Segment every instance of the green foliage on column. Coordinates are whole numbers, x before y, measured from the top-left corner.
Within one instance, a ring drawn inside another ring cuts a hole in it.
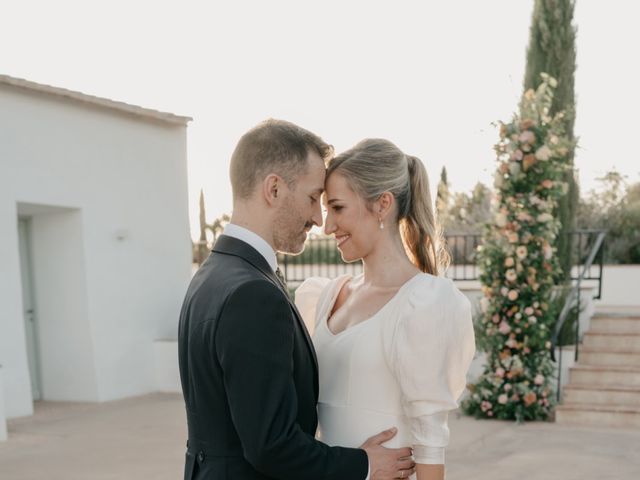
[[[567,186],[563,179],[566,169],[565,158],[574,143],[564,135],[564,114],[549,115],[556,81],[543,73],[543,81],[536,91],[529,90],[524,94],[518,115],[509,123],[501,124],[500,139],[496,147],[498,166],[495,178],[496,194],[493,217],[484,230],[484,246],[479,250],[478,259],[483,295],[481,303],[482,314],[476,325],[478,347],[488,355],[484,372],[475,384],[469,386],[471,394],[463,403],[463,410],[476,417],[523,420],[542,420],[548,418],[553,408],[553,364],[550,358],[550,332],[555,322],[550,303],[554,277],[559,269],[553,247],[560,225],[553,213],[557,208],[559,198],[566,193]]]
[[[524,81],[524,90],[535,89],[541,84],[540,74],[544,72],[555,78],[558,82],[550,112],[552,116],[561,111],[565,112],[564,123],[565,133],[570,140],[574,139],[575,106],[574,81],[576,66],[576,49],[575,45],[576,27],[572,24],[575,6],[575,0],[535,0],[530,30],[530,37],[527,55],[527,63]],[[556,241],[561,268],[559,277],[563,280],[569,279],[571,264],[571,247],[568,232],[574,229],[579,197],[579,191],[575,171],[573,168],[565,170],[564,180],[569,186],[567,193],[560,198],[557,213],[561,223],[561,230]],[[574,152],[572,148],[564,161],[573,167]]]

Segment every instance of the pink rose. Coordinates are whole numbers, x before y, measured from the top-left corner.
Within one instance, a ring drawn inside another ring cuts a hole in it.
[[[518,291],[514,289],[509,291],[507,296],[510,301],[516,301],[519,295]]]
[[[527,143],[531,144],[535,142],[535,135],[532,131],[528,130],[526,130],[520,134],[519,139],[520,142]]]
[[[503,321],[503,322],[500,323],[499,328],[499,332],[505,335],[509,334],[511,332],[511,328],[508,323],[507,323]]]
[[[519,149],[515,150],[517,151],[514,151],[511,158],[514,160],[522,160],[523,156],[524,156],[523,152]]]

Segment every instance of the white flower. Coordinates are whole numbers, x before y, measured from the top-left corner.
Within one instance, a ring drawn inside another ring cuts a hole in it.
[[[520,173],[521,169],[520,163],[519,163],[514,162],[509,165],[509,169],[512,176],[516,176]]]
[[[536,385],[542,385],[544,382],[544,376],[540,374],[536,375],[534,382]]]
[[[527,247],[523,245],[520,245],[516,250],[516,254],[519,259],[523,259],[526,258],[527,254]]]
[[[498,398],[498,403],[503,405],[507,403],[508,399],[508,396],[505,394],[500,394]]]
[[[482,299],[480,301],[481,311],[485,314],[488,309],[489,305],[489,301],[487,297],[482,297]]]
[[[516,348],[517,346],[517,342],[515,339],[511,338],[509,338],[505,343],[506,346],[510,348]]]
[[[536,324],[537,322],[537,318],[534,316],[529,316],[528,318],[528,322],[531,324]]]
[[[505,277],[509,282],[513,282],[517,279],[517,275],[515,270],[513,269],[508,269],[506,272]]]
[[[544,145],[538,149],[535,153],[535,157],[539,160],[544,161],[548,161],[551,156],[552,153],[550,149],[545,145]]]
[[[553,220],[553,216],[551,214],[544,212],[546,213],[541,213],[541,214],[537,216],[537,221],[542,222],[548,222]]]
[[[501,228],[505,226],[507,222],[507,216],[503,213],[498,213],[496,216],[496,225]]]

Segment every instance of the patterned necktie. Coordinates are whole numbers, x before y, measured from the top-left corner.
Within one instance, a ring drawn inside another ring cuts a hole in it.
[[[282,271],[278,266],[275,271],[275,273],[278,278],[285,289],[286,290],[287,290],[287,286],[285,277]]]

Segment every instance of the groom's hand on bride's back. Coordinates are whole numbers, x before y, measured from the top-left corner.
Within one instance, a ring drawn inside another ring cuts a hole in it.
[[[415,462],[413,461],[411,448],[407,447],[401,448],[387,448],[382,446],[382,443],[386,442],[393,438],[397,432],[397,428],[391,428],[369,438],[360,448],[366,451],[368,457],[370,473],[369,480],[382,480],[402,478],[407,478],[415,472]]]

